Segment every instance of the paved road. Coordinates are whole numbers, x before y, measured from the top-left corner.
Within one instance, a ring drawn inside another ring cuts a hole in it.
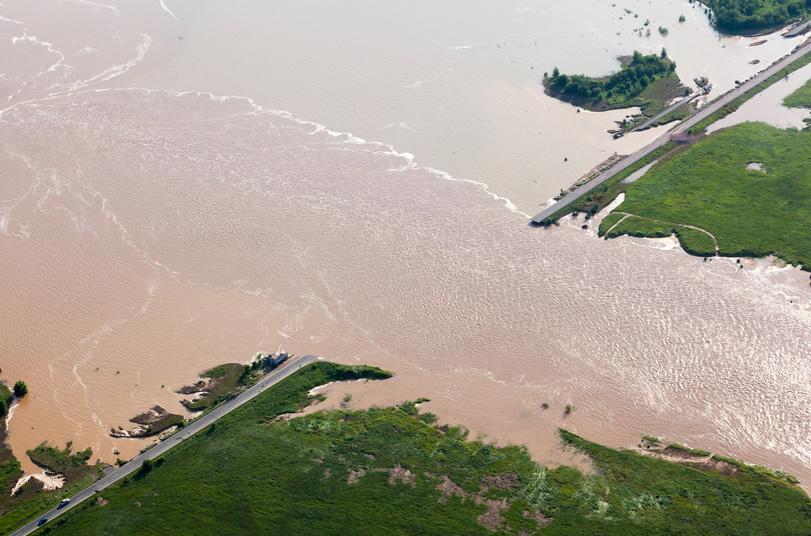
[[[727,104],[763,82],[782,69],[787,67],[807,54],[811,51],[811,41],[807,43],[795,52],[778,61],[754,77],[704,106],[691,116],[672,129],[626,158],[622,160],[587,183],[579,187],[554,204],[548,207],[532,218],[531,223],[538,225],[565,207],[668,142],[674,134],[685,131],[714,113]]]
[[[61,509],[55,508],[39,516],[33,521],[14,532],[11,536],[22,536],[30,534],[36,530],[38,520],[46,517],[50,525],[55,518],[69,510],[85,500],[94,496],[96,492],[104,489],[122,479],[140,468],[144,460],[156,458],[188,438],[232,411],[248,402],[266,390],[299,370],[303,367],[314,362],[319,358],[312,355],[305,355],[291,360],[266,375],[257,383],[234,398],[218,406],[209,413],[197,419],[163,441],[114,470],[83,490],[71,497],[71,502]]]

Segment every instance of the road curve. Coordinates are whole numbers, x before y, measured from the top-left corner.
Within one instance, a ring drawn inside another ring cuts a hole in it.
[[[61,508],[54,508],[40,515],[34,520],[12,533],[12,536],[24,536],[32,533],[38,528],[37,522],[44,518],[48,520],[44,526],[51,524],[53,520],[102,490],[119,481],[139,469],[144,461],[154,459],[232,411],[248,402],[269,388],[298,371],[303,367],[317,361],[319,357],[312,355],[306,355],[290,360],[275,370],[267,374],[255,384],[232,399],[215,407],[212,411],[193,421],[165,440],[161,441],[154,446],[72,496],[69,504]]]
[[[776,62],[752,78],[704,106],[695,113],[672,129],[660,136],[650,143],[617,163],[590,181],[580,186],[560,200],[546,208],[530,220],[531,224],[539,225],[559,211],[622,171],[668,142],[674,134],[685,131],[714,113],[737,98],[764,82],[779,71],[800,59],[811,51],[811,42],[808,42],[790,54]]]

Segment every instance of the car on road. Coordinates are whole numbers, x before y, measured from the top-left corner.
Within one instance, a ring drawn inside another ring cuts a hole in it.
[[[46,518],[42,518],[37,521],[37,525],[38,527],[43,525],[49,520]]]
[[[70,498],[66,498],[61,501],[57,508],[62,508],[69,504],[71,501],[71,499]]]

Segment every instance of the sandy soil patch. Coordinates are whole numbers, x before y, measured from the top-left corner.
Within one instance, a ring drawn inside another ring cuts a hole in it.
[[[765,173],[765,169],[763,164],[758,162],[752,162],[748,164],[747,163],[746,169],[752,171],[757,171]]]
[[[44,490],[53,490],[62,488],[65,482],[65,477],[60,474],[48,474],[44,472],[43,473],[27,474],[20,478],[15,485],[10,494],[13,495],[24,485],[31,479],[35,479],[41,483]]]

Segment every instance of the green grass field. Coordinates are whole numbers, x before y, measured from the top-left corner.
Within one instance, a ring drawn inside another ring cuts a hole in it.
[[[811,80],[808,80],[803,86],[784,99],[783,104],[788,107],[803,108],[811,108]]]
[[[437,425],[431,414],[420,414],[413,403],[364,411],[328,411],[284,421],[275,417],[296,411],[308,403],[308,389],[338,379],[369,376],[363,368],[348,376],[347,368],[320,362],[289,378],[172,451],[148,473],[132,477],[46,527],[45,531],[57,534],[295,534],[475,535],[498,534],[635,535],[665,534],[808,535],[811,531],[811,503],[803,492],[776,474],[738,464],[724,474],[600,446],[563,431],[562,440],[591,457],[598,471],[586,476],[571,467],[548,469],[533,462],[523,448],[512,446],[502,448],[469,439],[463,429]]]
[[[762,123],[745,123],[721,131],[700,141],[685,151],[655,166],[641,179],[626,188],[626,199],[616,210],[641,217],[625,219],[609,235],[661,236],[674,229],[689,252],[704,255],[713,255],[714,245],[711,238],[702,232],[682,228],[680,224],[696,226],[709,232],[716,237],[721,255],[759,257],[773,254],[793,264],[800,264],[811,270],[811,132],[779,129]],[[749,163],[761,163],[764,171],[746,169]],[[606,224],[600,230],[608,231]]]
[[[241,385],[247,369],[247,366],[237,363],[228,363],[213,368],[200,374],[200,378],[211,378],[211,383],[207,395],[196,400],[192,401],[183,401],[183,405],[188,409],[192,411],[203,411],[215,405],[222,400],[222,398],[231,394]]]

